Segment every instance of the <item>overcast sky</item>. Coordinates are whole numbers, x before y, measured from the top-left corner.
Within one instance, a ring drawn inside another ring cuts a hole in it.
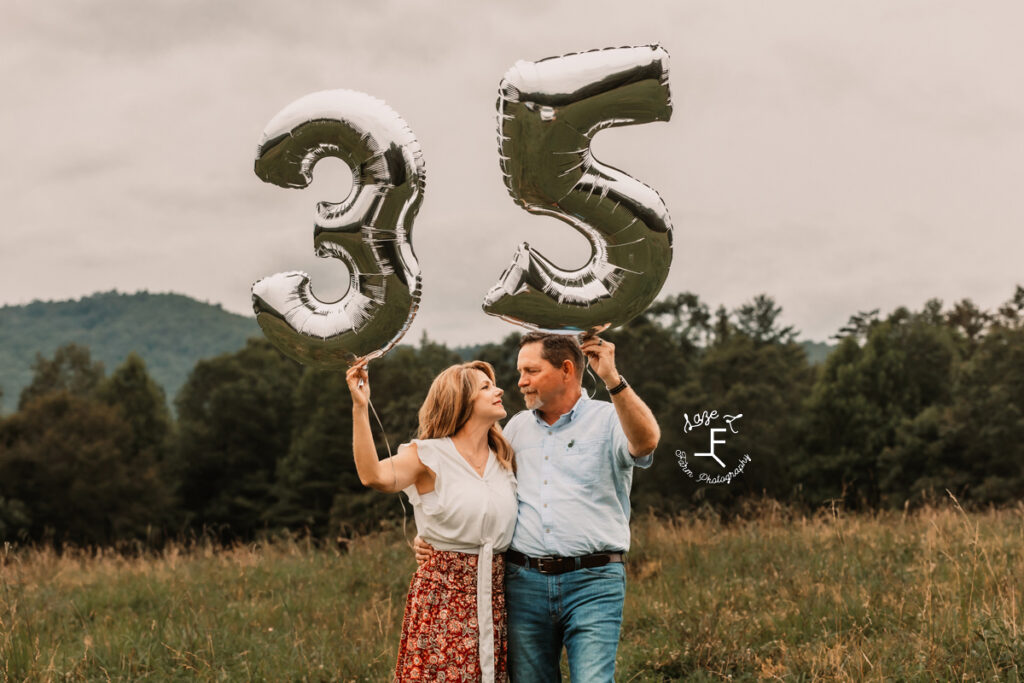
[[[216,2],[212,0],[114,0],[34,2],[5,0],[0,35],[0,128],[5,132],[0,182],[0,305],[73,298],[107,290],[183,293],[251,316],[250,283],[280,270],[307,270],[323,299],[340,295],[347,283],[342,266],[312,256],[312,213],[317,200],[342,200],[350,181],[340,161],[321,162],[312,188],[291,191],[261,182],[251,168],[262,127],[284,106],[308,92],[337,88],[359,89],[385,100],[403,116],[423,145],[428,189],[412,236],[423,274],[423,304],[406,341],[417,341],[423,332],[450,345],[496,340],[515,328],[480,312],[482,297],[505,268],[517,243],[527,241],[566,268],[580,267],[590,255],[585,239],[556,220],[531,216],[512,203],[499,177],[494,110],[498,81],[513,62],[608,46],[660,43],[672,54],[670,81],[675,108],[672,121],[601,132],[594,142],[595,155],[658,189],[676,226],[674,263],[662,294],[693,290],[711,305],[737,306],[763,291],[775,297],[804,338],[825,340],[856,311],[970,297],[989,309],[1008,299],[1024,277],[1024,90],[1022,83],[1024,3],[874,0],[594,2],[444,2]]]

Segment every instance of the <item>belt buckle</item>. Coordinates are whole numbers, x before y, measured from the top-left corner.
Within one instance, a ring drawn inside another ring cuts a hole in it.
[[[549,569],[545,569],[545,563],[557,563],[561,558],[553,556],[547,556],[543,557],[537,558],[537,571],[543,574],[552,574],[556,573],[556,566],[553,566]]]

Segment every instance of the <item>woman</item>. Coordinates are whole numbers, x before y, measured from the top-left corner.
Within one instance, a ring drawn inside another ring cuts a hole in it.
[[[353,399],[354,459],[362,484],[384,492],[405,491],[413,506],[418,535],[439,550],[414,573],[406,605],[395,680],[493,681],[506,679],[506,618],[504,596],[504,558],[499,554],[511,543],[517,510],[513,452],[496,422],[506,416],[491,365],[476,361],[447,368],[434,380],[419,413],[418,438],[401,446],[395,456],[379,462],[373,441],[368,414],[370,390],[365,361],[350,368],[346,376]]]

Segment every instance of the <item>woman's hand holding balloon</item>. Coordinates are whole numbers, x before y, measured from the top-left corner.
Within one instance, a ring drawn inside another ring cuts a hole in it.
[[[346,380],[352,396],[354,408],[365,408],[369,405],[370,391],[367,366],[369,360],[363,359],[349,368],[346,373]]]

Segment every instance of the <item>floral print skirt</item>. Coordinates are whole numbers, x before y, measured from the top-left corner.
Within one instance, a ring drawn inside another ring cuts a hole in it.
[[[412,579],[405,609],[395,677],[396,681],[476,682],[481,680],[479,653],[476,586],[478,556],[471,554],[435,550],[429,560],[417,570]],[[504,584],[504,555],[494,552],[492,564],[492,604],[495,660],[494,667],[496,681],[507,681],[507,635]]]

